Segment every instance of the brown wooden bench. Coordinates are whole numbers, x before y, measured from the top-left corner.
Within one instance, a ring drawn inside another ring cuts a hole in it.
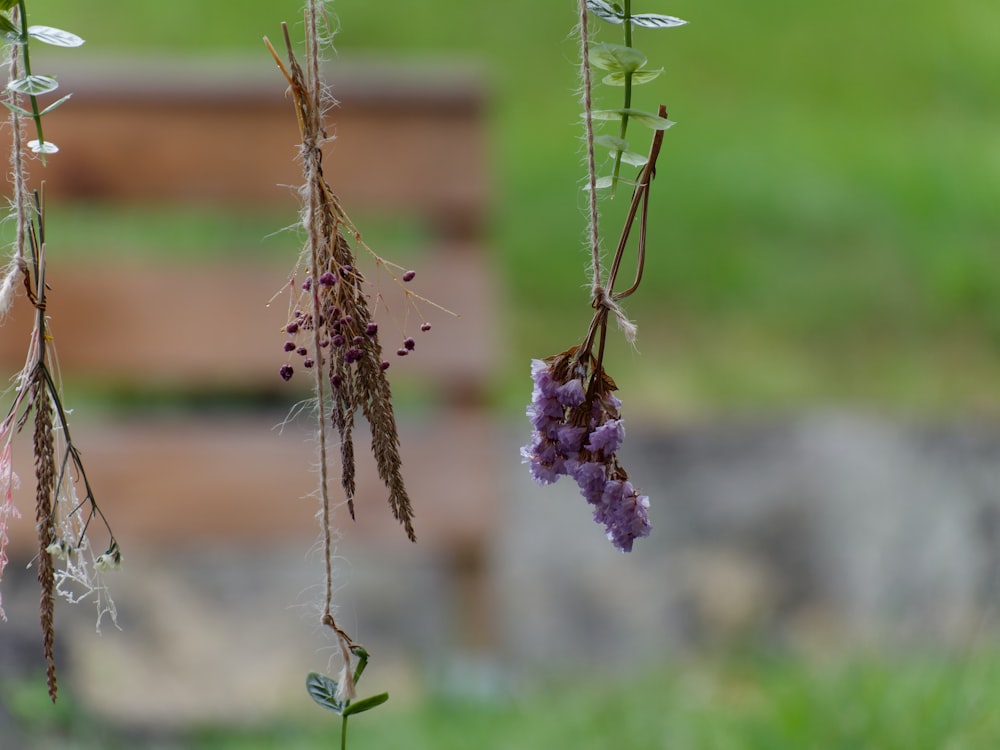
[[[308,424],[294,423],[280,436],[275,412],[150,414],[141,408],[144,393],[234,392],[293,400],[305,393],[278,380],[287,311],[286,295],[268,304],[285,283],[299,249],[291,236],[285,256],[272,260],[138,261],[62,261],[58,245],[51,246],[49,311],[62,371],[67,383],[100,382],[103,390],[125,389],[139,409],[110,417],[91,412],[74,422],[74,434],[99,499],[124,546],[204,543],[223,538],[244,543],[316,537],[315,503],[302,499],[314,486],[314,449]],[[402,422],[404,472],[416,509],[419,542],[439,546],[462,580],[480,581],[499,484],[491,474],[496,448],[482,400],[497,362],[496,290],[483,236],[490,190],[485,141],[485,99],[481,82],[471,76],[437,76],[409,68],[332,68],[329,79],[340,106],[329,113],[330,133],[337,135],[325,153],[328,178],[349,211],[371,216],[416,215],[431,227],[433,251],[420,259],[417,291],[461,314],[461,318],[433,315],[434,330],[420,336],[415,356],[393,360],[392,382],[404,388],[421,383],[435,391],[440,407],[429,417]],[[62,149],[45,168],[33,166],[34,178],[44,178],[51,212],[68,203],[90,201],[251,207],[284,203],[294,221],[297,127],[280,72],[265,60],[248,68],[81,66],[59,77],[74,99],[46,118],[46,135]],[[366,459],[359,466],[358,523],[343,530],[370,543],[408,544],[386,508],[384,489]],[[33,311],[22,298],[0,331],[0,367],[13,374],[22,362]],[[11,536],[15,548],[32,538],[27,512]],[[21,471],[30,475],[29,444],[21,443]],[[23,488],[19,505],[30,512],[30,488]],[[466,620],[484,621],[478,604]]]

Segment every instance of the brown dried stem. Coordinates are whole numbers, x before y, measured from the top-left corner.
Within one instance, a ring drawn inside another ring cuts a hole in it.
[[[577,360],[582,363],[589,360],[598,331],[601,335],[597,364],[598,372],[602,366],[608,314],[623,315],[617,303],[635,292],[641,283],[644,267],[649,193],[663,139],[663,130],[655,130],[653,136],[647,161],[640,171],[616,250],[605,282],[601,284],[599,269],[595,274],[592,306],[596,308],[587,335],[577,353]],[[622,292],[614,293],[614,287],[621,264],[640,206],[642,210],[639,216],[639,232],[636,275],[631,286]],[[667,114],[665,107],[660,105],[658,113],[659,117],[666,118]]]

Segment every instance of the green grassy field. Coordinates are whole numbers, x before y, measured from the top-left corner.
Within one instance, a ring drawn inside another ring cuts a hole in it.
[[[679,125],[668,133],[653,197],[648,274],[629,308],[640,324],[639,356],[616,343],[611,369],[625,393],[649,406],[648,414],[675,418],[711,412],[790,408],[820,401],[846,401],[882,408],[938,412],[996,411],[1000,366],[1000,146],[995,135],[1000,103],[994,83],[1000,60],[994,32],[1000,25],[1000,6],[990,0],[970,0],[945,7],[926,1],[792,3],[788,0],[724,5],[678,0],[659,10],[691,21],[684,29],[637,32],[636,42],[665,73],[656,83],[636,89],[638,104],[652,110],[662,100]],[[512,354],[501,379],[507,402],[521,402],[526,358],[561,351],[583,335],[589,310],[584,285],[582,162],[575,75],[574,4],[515,0],[502,5],[452,2],[384,3],[339,0],[332,6],[343,27],[336,40],[340,54],[371,53],[402,59],[418,56],[486,62],[495,100],[492,134],[498,193],[492,247],[511,293],[507,324]],[[68,0],[53,0],[37,10],[37,21],[68,27],[87,38],[89,54],[124,51],[166,55],[264,54],[259,37],[301,17],[297,0],[241,4],[240,10],[186,0],[165,4],[106,2],[99,12]],[[606,209],[606,231],[613,236],[622,205]]]
[[[405,748],[412,750],[479,750],[577,748],[584,750],[614,747],[644,750],[986,750],[1000,743],[1000,711],[997,707],[996,653],[986,653],[955,660],[941,656],[898,659],[874,656],[809,664],[787,657],[743,657],[670,664],[632,679],[599,677],[570,684],[556,682],[489,700],[426,697],[386,707],[350,720],[349,745],[354,750]],[[239,729],[205,727],[177,733],[138,736],[126,729],[103,725],[72,704],[72,695],[61,698],[54,722],[41,683],[0,690],[15,723],[38,743],[30,747],[115,750],[140,746],[156,750],[315,750],[338,747],[340,719],[318,708],[297,719]]]

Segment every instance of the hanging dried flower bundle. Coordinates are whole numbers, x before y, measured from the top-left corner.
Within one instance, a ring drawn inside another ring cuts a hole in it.
[[[44,165],[46,157],[60,150],[43,136],[42,117],[70,99],[68,94],[43,107],[38,98],[58,89],[56,78],[32,73],[29,52],[32,40],[60,47],[79,47],[84,40],[72,33],[47,26],[28,26],[24,1],[0,0],[0,32],[8,41],[9,81],[4,105],[9,109],[12,136],[11,163],[13,194],[10,202],[15,230],[12,257],[0,282],[0,322],[21,289],[34,309],[34,320],[24,367],[14,379],[14,399],[0,426],[0,580],[8,560],[6,554],[8,520],[19,515],[13,501],[19,481],[13,467],[13,437],[32,421],[36,487],[35,510],[38,549],[34,562],[40,587],[40,617],[49,695],[54,702],[57,696],[54,613],[57,594],[74,603],[93,596],[98,608],[98,629],[104,616],[116,622],[116,611],[100,573],[121,566],[120,547],[97,503],[78,449],[72,441],[60,391],[53,337],[46,311],[49,292],[46,276],[45,202],[41,193],[28,191],[27,158],[35,153]],[[93,519],[106,529],[107,545],[94,546],[89,538]],[[32,121],[37,138],[25,142],[22,137],[22,124]],[[5,618],[0,598],[0,620]]]
[[[621,5],[598,0],[580,0],[581,71],[587,151],[593,317],[583,343],[555,356],[531,362],[534,391],[527,412],[533,427],[531,441],[522,448],[522,455],[537,483],[551,484],[561,476],[572,476],[615,548],[629,553],[636,539],[648,536],[652,528],[648,516],[649,498],[636,490],[616,457],[625,433],[614,381],[604,370],[604,354],[609,316],[614,318],[628,341],[634,342],[637,330],[618,303],[635,292],[641,282],[645,258],[649,192],[665,130],[673,125],[662,105],[656,115],[632,108],[632,85],[653,80],[660,71],[645,71],[646,57],[632,46],[632,27],[667,28],[684,24],[680,19],[656,14],[632,14],[630,0]],[[640,167],[626,219],[610,268],[606,272],[601,260],[598,220],[598,190],[617,188],[622,161]],[[618,110],[593,110],[591,66],[610,71],[603,80],[608,85],[624,87],[624,105]],[[618,272],[635,222],[639,224],[637,271],[632,285],[619,293],[615,291]],[[591,44],[588,31],[588,11],[607,23],[624,26],[625,45]],[[625,139],[630,119],[653,128],[653,137],[647,157],[630,150]],[[601,145],[612,149],[614,172],[606,177],[597,177],[595,147]],[[594,135],[593,120],[619,121],[619,135]]]

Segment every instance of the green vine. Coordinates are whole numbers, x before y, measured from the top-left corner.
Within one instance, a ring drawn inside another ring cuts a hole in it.
[[[357,667],[348,680],[347,665],[337,681],[319,673],[312,672],[307,676],[306,685],[308,693],[318,705],[340,716],[342,720],[340,740],[341,750],[346,750],[346,743],[348,718],[352,715],[363,713],[385,703],[390,696],[385,692],[362,699],[353,699],[354,687],[360,679],[368,663],[369,654],[363,647],[356,645],[349,650],[358,660]]]
[[[9,43],[15,45],[13,68],[17,69],[17,50],[20,50],[20,74],[11,78],[6,90],[15,96],[12,101],[3,100],[3,104],[17,115],[29,118],[34,122],[37,138],[27,143],[28,148],[41,156],[43,163],[46,155],[58,152],[58,146],[44,138],[41,118],[67,101],[72,95],[66,95],[45,107],[40,109],[38,97],[55,91],[58,87],[58,81],[52,76],[32,74],[29,47],[32,39],[54,46],[63,47],[79,47],[85,42],[82,38],[67,31],[47,26],[32,25],[28,27],[25,0],[0,0],[0,36]],[[16,104],[16,95],[27,95],[31,107],[30,111]]]
[[[648,57],[633,45],[633,27],[652,28],[669,28],[683,25],[687,22],[675,17],[657,14],[633,14],[631,0],[623,0],[623,4],[606,2],[602,0],[586,0],[587,9],[596,17],[607,23],[623,26],[625,44],[591,43],[589,53],[591,65],[607,72],[602,81],[605,85],[624,88],[622,108],[592,111],[591,116],[596,120],[619,122],[618,135],[596,135],[594,143],[609,149],[613,154],[613,170],[611,175],[598,178],[595,188],[616,188],[619,181],[622,162],[638,167],[646,166],[648,156],[630,149],[626,138],[631,119],[655,130],[665,130],[675,123],[658,114],[633,108],[633,87],[653,81],[662,73],[663,69],[647,69]]]

